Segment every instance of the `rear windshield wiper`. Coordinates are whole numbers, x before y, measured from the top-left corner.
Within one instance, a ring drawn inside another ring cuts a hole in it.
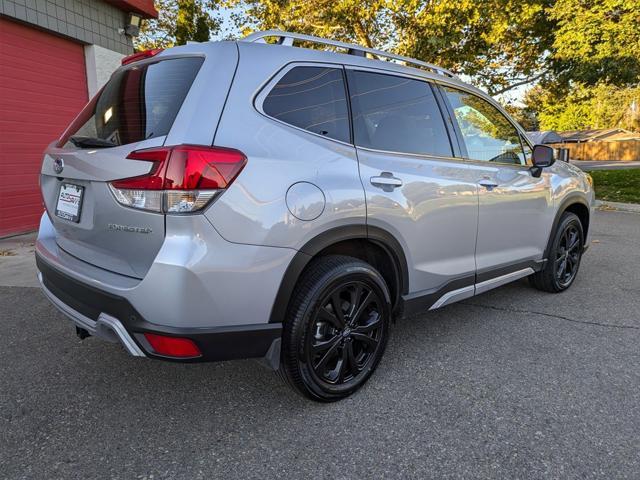
[[[106,148],[118,146],[116,144],[108,140],[92,137],[72,136],[68,139],[77,147],[82,148]]]

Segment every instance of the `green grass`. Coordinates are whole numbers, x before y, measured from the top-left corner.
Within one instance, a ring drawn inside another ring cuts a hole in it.
[[[633,203],[640,203],[640,169],[627,169],[623,170],[598,170],[589,172],[594,180],[596,194],[596,198],[606,201]]]

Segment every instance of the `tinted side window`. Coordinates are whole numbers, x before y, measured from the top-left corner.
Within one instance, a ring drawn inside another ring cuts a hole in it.
[[[409,153],[444,156],[452,156],[451,146],[441,113],[430,85],[423,81],[383,74],[360,71],[348,71],[348,80],[353,112],[354,138],[356,145],[381,150]]]
[[[334,68],[300,66],[290,70],[281,78],[264,100],[262,108],[267,115],[287,123],[320,135],[343,141],[349,143],[349,131],[348,110],[342,70]]]
[[[511,122],[494,106],[477,96],[458,90],[446,87],[444,91],[453,109],[466,146],[469,158],[476,160],[515,164],[526,164],[525,156],[519,134]]]

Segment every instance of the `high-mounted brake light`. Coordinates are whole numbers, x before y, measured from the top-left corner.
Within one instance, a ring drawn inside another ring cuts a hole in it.
[[[244,167],[247,161],[245,155],[237,150],[219,147],[208,147],[192,145],[182,145],[171,147],[161,147],[145,149],[132,152],[127,159],[154,162],[148,174],[111,182],[110,187],[117,201],[121,204],[129,207],[153,211],[160,213],[191,213],[201,210],[219,193],[228,187],[235,179]]]
[[[131,55],[124,57],[121,61],[121,65],[125,65],[141,60],[152,57],[158,54],[164,50],[160,48],[158,49],[152,49],[140,52],[135,53]]]
[[[156,354],[170,357],[181,358],[191,358],[200,357],[202,354],[200,350],[193,340],[186,338],[168,336],[149,333],[144,333],[145,338]]]

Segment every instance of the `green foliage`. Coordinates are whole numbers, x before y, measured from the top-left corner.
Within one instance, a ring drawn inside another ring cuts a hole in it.
[[[402,15],[401,30],[398,35],[401,40],[397,48],[400,52],[419,58],[424,58],[471,77],[474,83],[495,95],[521,84],[529,82],[544,75],[548,68],[543,61],[554,40],[548,35],[553,29],[553,24],[545,13],[550,6],[551,0],[532,0],[525,2],[510,0],[463,0],[454,2],[444,0],[419,2],[414,14]]]
[[[513,84],[527,81],[544,73],[541,63],[553,41],[548,32],[553,30],[553,23],[545,13],[553,0],[532,0],[525,2],[513,0],[396,0],[230,0],[244,9],[245,15],[238,16],[238,22],[244,31],[274,28],[310,34],[359,43],[366,46],[381,48],[435,63],[472,77],[476,83],[494,94],[510,88]]]
[[[530,91],[525,100],[528,109],[537,112],[541,129],[567,130],[617,127],[640,131],[640,0],[557,0],[550,12],[551,18],[557,23],[549,63],[554,71],[540,85]]]
[[[525,101],[529,108],[537,111],[541,130],[567,130],[609,128],[618,127],[636,131],[640,131],[640,86],[632,87],[618,87],[601,82],[592,87],[582,84],[574,84],[568,89],[550,89],[539,86],[528,92]]]
[[[640,0],[558,0],[550,11],[551,17],[558,23],[554,35],[552,60],[564,80],[578,81],[588,85],[594,85],[600,82],[617,85],[637,84],[640,78]]]
[[[220,27],[220,19],[217,14],[218,0],[156,0],[155,5],[159,13],[159,18],[155,20],[148,20],[143,23],[140,34],[135,41],[135,45],[138,50],[143,50],[153,48],[168,48],[175,45],[182,45],[189,41],[208,41],[211,35],[217,32]]]
[[[300,0],[231,0],[231,2],[244,10],[244,15],[237,16],[237,23],[244,33],[257,29],[268,29],[275,28],[283,30],[316,35],[339,40],[358,42],[366,46],[382,45],[388,41],[392,32],[387,0],[314,0],[310,1]]]

